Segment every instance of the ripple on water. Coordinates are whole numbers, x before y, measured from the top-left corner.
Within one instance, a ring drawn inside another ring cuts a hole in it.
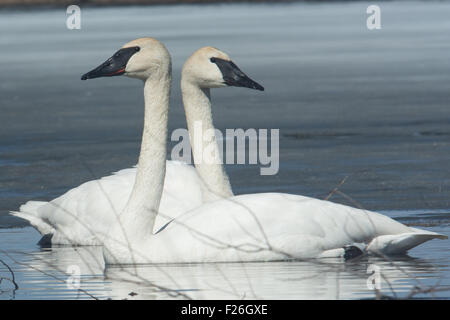
[[[415,210],[392,210],[378,211],[381,213],[409,226],[421,227],[425,227],[450,226],[450,209],[417,209]]]
[[[8,166],[12,167],[25,166],[28,164],[24,162],[14,161],[16,160],[10,160],[0,159],[0,167],[4,166],[4,167]]]

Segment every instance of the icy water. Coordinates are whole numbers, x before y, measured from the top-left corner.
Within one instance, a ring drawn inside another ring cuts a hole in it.
[[[63,9],[32,11],[0,11],[0,111],[0,258],[12,268],[18,289],[8,280],[0,282],[0,299],[130,298],[134,299],[185,298],[365,299],[376,296],[367,288],[368,266],[377,265],[383,274],[382,293],[407,297],[416,284],[442,289],[416,297],[449,299],[450,291],[444,291],[450,284],[449,240],[431,241],[410,251],[409,256],[388,261],[372,257],[346,263],[334,260],[268,263],[146,266],[125,269],[115,268],[104,270],[99,248],[64,248],[40,249],[36,244],[40,235],[24,222],[6,214],[28,200],[49,200],[86,181],[135,164],[137,160],[143,116],[142,88],[138,82],[119,77],[82,82],[79,76],[102,62],[127,41],[143,36],[152,36],[164,41],[172,55],[174,76],[169,130],[186,126],[178,85],[182,63],[197,47],[212,45],[230,54],[240,68],[266,88],[264,93],[238,88],[213,90],[214,120],[217,128],[280,128],[280,172],[273,176],[259,176],[259,166],[226,166],[236,193],[278,191],[323,198],[347,176],[339,190],[352,199],[335,194],[330,200],[382,212],[404,223],[450,235],[450,65],[448,54],[450,47],[450,2],[381,2],[382,30],[370,31],[366,29],[366,3],[284,4],[82,8],[82,30],[68,30],[65,26],[66,13]],[[81,291],[66,286],[70,266],[81,267]],[[0,262],[0,277],[11,278],[10,271]]]

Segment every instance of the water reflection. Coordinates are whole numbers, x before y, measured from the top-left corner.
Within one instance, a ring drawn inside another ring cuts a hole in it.
[[[421,260],[406,258],[396,261],[394,267],[391,263],[375,258],[365,258],[357,261],[347,263],[335,259],[315,261],[278,262],[256,263],[231,263],[149,266],[142,266],[135,268],[107,268],[105,274],[108,279],[131,279],[137,282],[143,281],[147,284],[142,289],[136,286],[129,286],[129,289],[141,294],[140,298],[147,298],[147,291],[151,284],[169,288],[176,288],[193,299],[340,299],[373,298],[375,293],[367,288],[367,267],[372,264],[379,266],[386,279],[381,281],[381,290],[390,295],[388,280],[394,288],[395,293],[404,297],[415,283],[407,274],[426,273],[436,272],[433,266]],[[167,292],[156,292],[157,298],[167,298]],[[122,283],[121,288],[127,287]]]
[[[402,298],[407,297],[415,285],[433,286],[438,281],[444,266],[434,266],[430,260],[407,257],[396,258],[392,263],[376,257],[364,257],[354,261],[344,262],[339,259],[328,259],[309,261],[255,263],[178,264],[113,267],[105,268],[100,247],[58,247],[42,250],[36,247],[34,251],[12,250],[1,256],[14,270],[19,290],[1,285],[0,299],[43,299],[169,299],[173,298],[180,299],[190,298],[197,299],[356,299],[375,298],[375,292],[367,288],[368,266],[374,264],[381,269],[381,290],[383,294]],[[68,276],[66,272],[70,266],[77,266],[81,272],[81,290],[68,287],[66,283]],[[23,238],[32,233],[30,227],[4,235],[11,243]],[[448,293],[438,292],[433,295],[420,295],[420,297],[445,297]],[[6,270],[0,268],[2,276],[6,276]]]

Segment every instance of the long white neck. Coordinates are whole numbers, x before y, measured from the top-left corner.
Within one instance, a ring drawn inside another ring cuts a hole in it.
[[[163,189],[166,165],[167,133],[168,114],[171,79],[170,69],[167,74],[161,73],[147,79],[144,86],[145,107],[144,124],[141,147],[138,163],[136,178],[132,192],[126,206],[120,216],[120,221],[127,235],[134,238],[148,236],[152,231],[158,211]]]
[[[229,180],[221,161],[209,161],[201,157],[212,150],[219,160],[219,148],[214,134],[211,134],[214,130],[211,107],[210,90],[206,88],[202,88],[190,82],[182,77],[181,85],[183,102],[187,120],[187,124],[190,136],[190,141],[193,152],[195,166],[200,177],[204,183],[207,190],[204,194],[204,201],[210,201],[224,197],[231,197],[233,194]]]

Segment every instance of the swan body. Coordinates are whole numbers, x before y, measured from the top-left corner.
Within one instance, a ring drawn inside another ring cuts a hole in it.
[[[321,200],[295,195],[276,193],[251,194],[229,197],[206,203],[178,216],[157,233],[152,233],[158,213],[163,187],[165,160],[161,155],[166,152],[167,122],[168,103],[162,98],[168,94],[166,80],[170,67],[170,56],[162,44],[147,51],[148,59],[154,59],[153,64],[144,66],[139,64],[140,69],[148,68],[149,77],[139,75],[145,82],[145,120],[151,132],[144,132],[137,177],[134,187],[126,206],[103,239],[103,253],[106,265],[117,264],[212,262],[267,261],[289,259],[300,259],[345,256],[347,247],[364,245],[363,249],[370,253],[381,254],[401,254],[425,241],[436,238],[447,238],[443,235],[408,227],[383,215]],[[182,87],[187,86],[192,93],[190,97],[198,100],[198,107],[209,108],[209,88],[228,86],[243,86],[261,90],[262,87],[246,76],[230,59],[227,55],[214,48],[206,47],[197,51],[186,61],[182,73]],[[137,68],[134,61],[130,60],[130,69]],[[158,155],[152,157],[149,150]]]
[[[261,193],[236,196],[205,204],[176,218],[162,232],[142,238],[129,238],[133,253],[131,257],[129,249],[123,242],[114,242],[104,253],[106,264],[214,262],[247,261],[269,261],[291,259],[302,259],[332,257],[342,257],[345,253],[345,247],[357,244],[366,244],[365,249],[368,253],[392,255],[405,253],[413,247],[433,238],[446,238],[446,236],[406,226],[384,215],[322,200],[296,195],[276,193]]]
[[[26,220],[45,237],[40,242],[44,245],[52,244],[65,245],[101,245],[100,240],[97,235],[106,233],[110,225],[115,221],[116,217],[124,208],[130,196],[136,175],[137,168],[127,168],[102,178],[86,182],[49,202],[39,201],[30,201],[20,207],[19,211],[11,213],[15,216],[20,217]],[[161,200],[160,211],[155,223],[154,232],[160,229],[166,223],[181,212],[185,212],[198,206],[203,202],[203,193],[202,182],[193,166],[177,161],[168,161],[166,165],[166,172],[163,195]]]

